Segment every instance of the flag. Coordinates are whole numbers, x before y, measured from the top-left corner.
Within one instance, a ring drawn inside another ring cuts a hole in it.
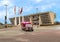
[[[14,12],[16,15],[16,6],[14,6]]]
[[[21,14],[23,10],[23,8],[21,8],[18,10],[18,14]]]

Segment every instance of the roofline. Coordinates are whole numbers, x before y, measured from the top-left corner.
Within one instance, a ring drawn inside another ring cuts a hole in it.
[[[47,11],[49,12],[40,12],[42,13],[38,12],[40,13],[34,13],[29,15],[25,15],[28,16],[39,15],[39,14],[50,13],[50,12],[55,14],[57,14],[51,11]],[[17,17],[18,17],[18,16],[17,15]],[[21,17],[22,17],[22,16],[21,15]],[[14,17],[13,16],[13,18],[14,18]]]

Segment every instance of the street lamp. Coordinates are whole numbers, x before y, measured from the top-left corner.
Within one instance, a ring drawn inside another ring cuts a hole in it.
[[[7,28],[7,6],[9,5],[4,5],[6,6],[6,10],[5,21],[5,28]]]
[[[36,13],[38,13],[38,8],[36,8]]]

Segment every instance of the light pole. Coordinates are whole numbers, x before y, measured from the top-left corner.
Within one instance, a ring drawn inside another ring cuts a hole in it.
[[[4,5],[6,6],[6,10],[5,21],[5,28],[7,28],[7,6],[9,5]]]
[[[38,13],[38,8],[36,8],[36,13]]]

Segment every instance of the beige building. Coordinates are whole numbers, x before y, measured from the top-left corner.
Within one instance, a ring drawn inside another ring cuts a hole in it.
[[[38,26],[43,25],[50,25],[54,24],[54,20],[56,16],[53,12],[42,12],[44,13],[40,13],[32,14],[27,16],[23,16],[25,22],[26,21],[30,21],[32,24],[33,25],[40,25]],[[14,18],[10,18],[11,23],[14,24]],[[19,22],[19,17],[15,17],[17,18],[17,22],[16,22],[18,26]],[[21,15],[20,20],[22,23],[22,17]]]

